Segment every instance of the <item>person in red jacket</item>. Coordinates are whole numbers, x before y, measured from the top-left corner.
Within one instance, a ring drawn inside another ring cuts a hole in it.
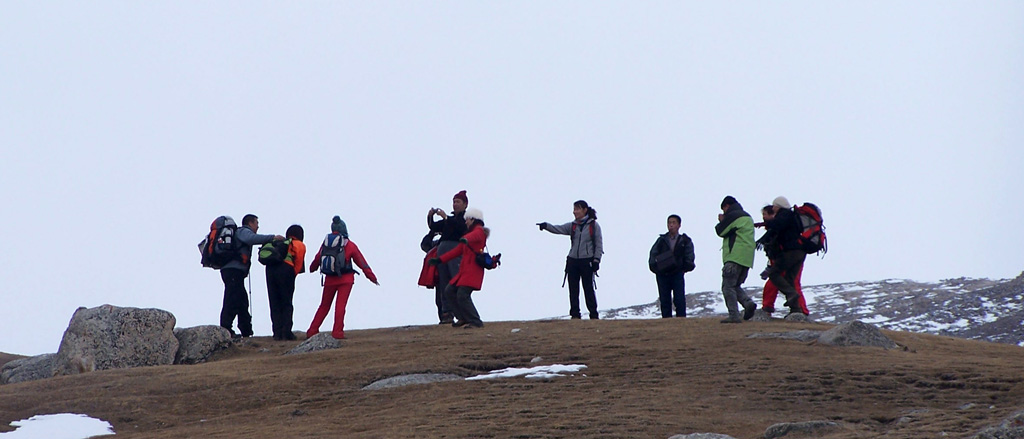
[[[484,252],[490,230],[484,226],[483,213],[479,209],[473,208],[466,210],[464,215],[468,231],[460,240],[460,244],[455,248],[429,261],[431,265],[438,265],[462,256],[458,272],[446,287],[445,292],[457,320],[451,324],[454,327],[479,328],[484,326],[478,312],[473,303],[471,295],[473,291],[481,290],[484,276],[484,268],[476,263],[476,255]]]
[[[319,329],[331,307],[331,302],[335,300],[335,319],[331,336],[336,339],[344,339],[344,319],[347,304],[354,282],[354,270],[346,270],[350,272],[339,275],[325,275],[322,299],[309,328],[306,333],[307,339],[319,333]],[[354,264],[362,269],[367,279],[379,286],[379,282],[360,251],[356,244],[348,239],[347,225],[336,215],[331,225],[332,233],[325,238],[325,242],[334,235],[339,235],[343,238],[344,254],[344,265],[349,268]],[[321,268],[321,255],[324,251],[323,244],[310,264],[310,273]]]

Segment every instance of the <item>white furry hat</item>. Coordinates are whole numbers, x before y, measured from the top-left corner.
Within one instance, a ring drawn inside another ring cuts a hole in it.
[[[469,219],[473,219],[481,221],[484,221],[483,213],[480,209],[476,208],[468,208],[464,214],[464,218]]]
[[[792,207],[788,199],[783,196],[777,196],[773,201],[772,205],[779,208],[784,209],[791,209]]]

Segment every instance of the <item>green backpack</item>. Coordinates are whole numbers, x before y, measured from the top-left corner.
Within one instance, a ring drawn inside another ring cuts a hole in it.
[[[291,239],[272,241],[263,245],[259,250],[258,259],[261,264],[269,266],[283,263],[287,257],[291,242]]]

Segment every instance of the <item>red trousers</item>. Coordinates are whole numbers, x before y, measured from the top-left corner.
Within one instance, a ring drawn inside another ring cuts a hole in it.
[[[335,301],[335,308],[334,323],[332,331],[332,337],[336,339],[344,339],[344,319],[347,305],[353,285],[352,283],[337,285],[325,285],[321,302],[316,312],[313,320],[306,334],[308,339],[309,338],[319,333],[320,327],[330,310],[331,302]]]
[[[778,288],[773,284],[771,280],[768,280],[764,287],[762,301],[762,308],[774,309],[774,304],[779,292]],[[795,278],[794,286],[798,294],[798,303],[804,315],[808,315],[809,311],[806,305],[806,302],[802,292],[801,282],[802,270],[802,266]]]

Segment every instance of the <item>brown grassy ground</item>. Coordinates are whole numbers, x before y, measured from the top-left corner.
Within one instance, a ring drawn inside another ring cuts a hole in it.
[[[781,339],[747,339],[749,333],[829,328],[820,324],[782,322],[721,325],[716,319],[497,322],[475,331],[436,326],[350,331],[342,349],[294,356],[279,355],[296,344],[255,337],[206,364],[109,371],[0,386],[0,427],[32,415],[64,412],[81,413],[112,422],[119,438],[288,438],[307,437],[394,438],[663,438],[679,433],[718,432],[741,438],[757,438],[773,423],[831,419],[845,426],[834,438],[924,438],[968,436],[1024,407],[1024,348],[936,336],[886,332],[907,349],[841,348]],[[406,373],[447,372],[466,376],[509,366],[525,366],[538,355],[547,363],[587,364],[585,374],[548,380],[509,379],[447,382],[365,392],[360,388],[380,378]]]
[[[8,362],[22,358],[24,358],[24,356],[9,354],[0,352],[0,368]]]

